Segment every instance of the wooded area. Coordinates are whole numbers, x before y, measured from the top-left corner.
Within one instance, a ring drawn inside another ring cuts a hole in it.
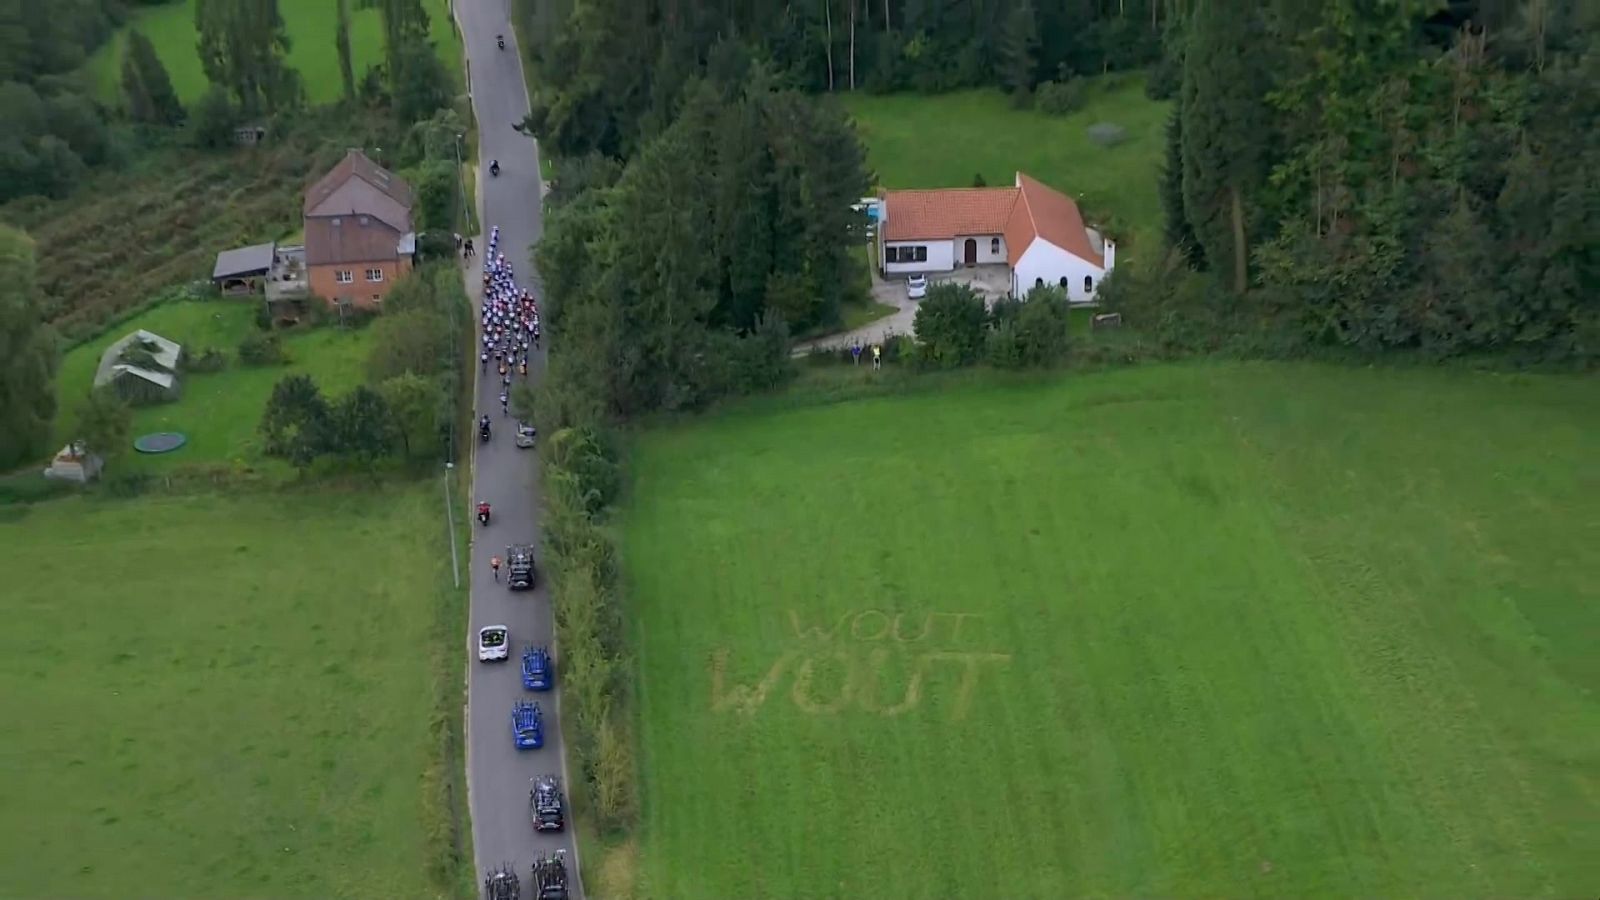
[[[1145,303],[1171,310],[1169,337],[1212,346],[1235,334],[1259,348],[1335,345],[1371,350],[1405,347],[1436,356],[1482,351],[1509,352],[1519,359],[1595,359],[1600,347],[1600,16],[1589,0],[1484,0],[1474,3],[1283,0],[1266,6],[1237,0],[1208,0],[1183,19],[1182,40],[1169,42],[1179,80],[1163,186],[1167,241],[1200,277],[1169,269],[1146,292]]]
[[[1140,262],[1107,287],[1108,296],[1175,346],[1289,353],[1313,346],[1418,349],[1433,356],[1505,350],[1522,359],[1593,359],[1600,344],[1596,291],[1600,281],[1600,50],[1600,2],[1590,0],[1282,0],[1261,4],[1237,0],[1053,0],[741,2],[547,0],[528,7],[538,76],[530,125],[555,155],[629,158],[676,118],[685,86],[698,77],[732,84],[753,68],[777,88],[814,92],[997,86],[1022,98],[1046,82],[1148,64],[1151,95],[1176,100],[1164,185],[1167,245],[1183,263],[1161,266],[1162,247],[1129,248]]]

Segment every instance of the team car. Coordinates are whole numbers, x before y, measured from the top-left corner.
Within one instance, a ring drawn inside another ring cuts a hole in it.
[[[515,591],[533,589],[536,581],[536,571],[532,546],[528,544],[509,545],[506,551],[508,575],[508,589]]]
[[[498,661],[506,661],[509,657],[509,635],[508,628],[503,625],[491,625],[480,629],[478,643],[478,657],[481,662]]]
[[[528,646],[522,653],[522,680],[524,688],[531,691],[549,691],[553,685],[553,664],[548,649],[544,647]]]
[[[511,716],[512,733],[515,747],[519,750],[540,748],[543,744],[542,713],[539,704],[525,701],[519,701],[514,704]]]
[[[557,850],[554,855],[539,858],[532,865],[532,880],[534,887],[534,897],[538,900],[567,900],[569,895],[567,884],[567,871],[565,861],[565,850]]]
[[[555,775],[545,774],[532,779],[529,798],[529,808],[531,820],[536,831],[560,831],[564,829],[564,804],[560,781]]]

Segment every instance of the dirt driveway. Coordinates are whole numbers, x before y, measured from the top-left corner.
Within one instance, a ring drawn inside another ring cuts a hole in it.
[[[858,341],[864,346],[880,343],[892,336],[903,335],[914,336],[914,322],[918,301],[908,299],[905,276],[892,276],[886,281],[875,270],[872,274],[871,297],[875,302],[895,307],[896,312],[859,328],[796,344],[794,355],[803,355],[816,347],[825,349],[847,347]],[[942,273],[929,273],[930,287],[945,281],[970,285],[990,305],[1008,294],[1010,273],[1005,266],[988,265]]]

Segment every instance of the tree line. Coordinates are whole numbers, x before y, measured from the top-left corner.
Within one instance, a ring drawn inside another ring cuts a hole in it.
[[[667,126],[624,165],[610,165],[594,154],[557,165],[559,194],[537,255],[550,327],[560,338],[550,364],[554,380],[575,385],[568,397],[604,419],[698,406],[716,397],[776,383],[785,373],[789,329],[832,324],[859,284],[859,246],[850,239],[856,220],[850,206],[868,186],[863,150],[843,112],[792,90],[779,90],[758,62],[716,78],[695,78]]]
[[[291,43],[277,0],[195,0],[196,52],[211,87],[188,108],[180,101],[170,75],[149,38],[136,27],[128,30],[117,69],[120,106],[107,106],[91,95],[76,71],[128,19],[128,9],[117,0],[0,0],[0,155],[0,202],[34,194],[54,198],[65,196],[94,168],[112,163],[126,164],[142,150],[180,140],[197,147],[214,149],[232,146],[235,126],[294,111],[306,103],[300,75],[286,63]],[[338,0],[338,23],[333,37],[346,101],[391,109],[398,120],[408,124],[427,117],[450,101],[453,78],[445,69],[429,39],[429,18],[420,0]],[[383,61],[358,78],[350,55],[350,3],[379,11],[385,37]]]
[[[1162,184],[1169,265],[1110,286],[1110,295],[1175,343],[1209,347],[1232,343],[1285,350],[1317,346],[1415,350],[1437,356],[1490,351],[1528,359],[1594,359],[1600,352],[1600,110],[1600,5],[1577,0],[1488,0],[1451,4],[1421,0],[1282,0],[1266,4],[1204,0],[1185,13],[1168,47],[1175,99]]]

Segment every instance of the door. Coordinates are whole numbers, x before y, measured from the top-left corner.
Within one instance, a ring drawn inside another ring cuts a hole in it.
[[[969,238],[965,240],[964,249],[964,261],[966,266],[971,267],[976,265],[977,261],[977,243],[975,239]]]

